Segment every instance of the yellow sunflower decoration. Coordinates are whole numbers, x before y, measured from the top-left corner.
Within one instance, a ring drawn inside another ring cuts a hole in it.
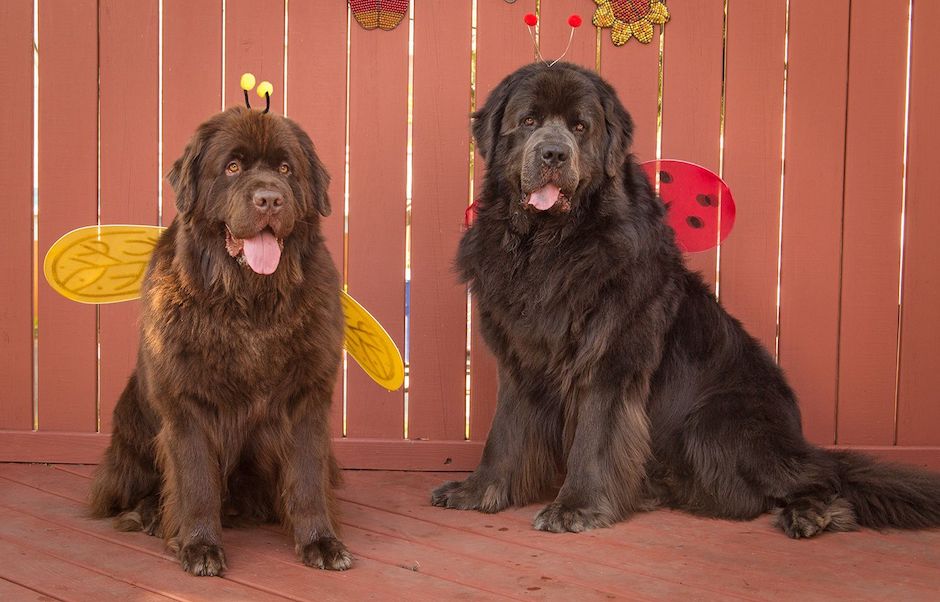
[[[667,8],[662,0],[594,0],[598,6],[593,17],[593,24],[598,27],[612,28],[611,39],[616,46],[621,46],[634,36],[640,43],[648,44],[653,38],[653,24],[662,25],[668,21],[670,16]]]

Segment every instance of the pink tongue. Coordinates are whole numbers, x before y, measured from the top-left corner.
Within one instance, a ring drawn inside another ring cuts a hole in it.
[[[264,230],[257,235],[244,240],[243,252],[248,264],[254,272],[261,274],[268,275],[274,272],[278,266],[281,253],[280,247],[274,235],[268,230]]]
[[[560,193],[560,189],[555,185],[550,183],[530,193],[527,203],[542,211],[549,209],[557,203]]]

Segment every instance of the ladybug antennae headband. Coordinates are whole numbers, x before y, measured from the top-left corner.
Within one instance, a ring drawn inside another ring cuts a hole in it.
[[[532,39],[538,59],[550,67],[560,61],[566,54],[570,48],[573,38],[574,30],[582,25],[582,18],[577,14],[572,14],[568,19],[568,23],[571,28],[568,42],[565,49],[561,55],[550,63],[543,58],[541,54],[538,41],[536,38],[534,28],[538,23],[538,17],[532,13],[527,13],[523,18]]]

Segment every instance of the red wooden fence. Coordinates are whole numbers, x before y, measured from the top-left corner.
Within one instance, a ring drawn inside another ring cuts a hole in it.
[[[933,71],[940,62],[940,3],[923,1],[707,0],[668,2],[673,19],[646,45],[612,46],[608,31],[589,27],[594,0],[411,0],[412,14],[391,32],[359,28],[341,0],[249,2],[245,0],[6,0],[0,4],[0,78],[8,89],[0,119],[0,187],[6,195],[5,269],[1,271],[0,461],[95,462],[106,443],[112,407],[134,363],[137,302],[94,308],[64,300],[37,277],[37,267],[51,242],[71,228],[96,223],[168,223],[174,214],[173,193],[161,179],[197,124],[220,108],[241,102],[237,76],[247,70],[275,84],[274,107],[308,128],[332,177],[333,216],[324,222],[329,247],[351,293],[385,325],[409,359],[407,389],[386,393],[350,361],[334,400],[333,425],[339,457],[349,467],[436,469],[474,466],[495,407],[496,369],[468,313],[466,290],[456,284],[451,265],[466,205],[480,185],[483,165],[469,138],[469,113],[507,73],[535,58],[521,15],[538,12],[540,46],[545,57],[558,57],[568,40],[567,16],[576,11],[586,18],[566,58],[598,70],[615,86],[637,123],[635,153],[641,160],[659,157],[691,160],[722,173],[738,201],[737,227],[721,249],[687,258],[691,266],[703,272],[726,306],[776,355],[799,393],[808,437],[820,444],[859,447],[893,458],[940,467],[940,271],[937,147],[940,131],[940,84]]]

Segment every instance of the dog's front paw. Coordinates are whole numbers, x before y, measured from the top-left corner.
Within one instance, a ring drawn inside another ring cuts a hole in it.
[[[614,521],[610,516],[596,509],[571,507],[556,501],[543,508],[536,516],[534,520],[534,527],[538,530],[560,533],[565,532],[581,532],[588,529],[610,526]]]
[[[482,483],[472,478],[462,481],[451,481],[443,484],[432,492],[431,501],[432,505],[442,507],[458,509],[474,509],[489,513],[494,513],[506,508],[509,504],[506,488],[500,484],[494,482]]]
[[[352,557],[342,542],[333,537],[323,537],[303,546],[299,551],[300,559],[305,565],[322,569],[335,570],[341,571],[350,568],[352,564]]]
[[[196,576],[221,576],[226,568],[225,557],[222,547],[214,544],[204,543],[191,543],[182,547],[179,551],[179,557],[182,568],[189,573]]]

